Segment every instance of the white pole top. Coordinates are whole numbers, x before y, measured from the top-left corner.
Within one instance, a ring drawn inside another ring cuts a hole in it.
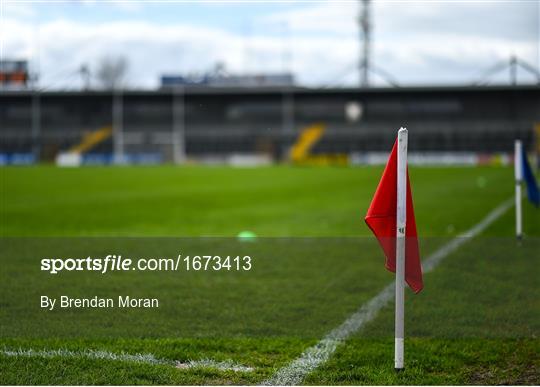
[[[521,161],[522,153],[522,144],[521,140],[515,140],[514,164],[515,172],[515,177],[516,181],[521,181],[523,177],[522,174],[522,159]]]
[[[408,129],[401,127],[398,132],[398,141],[397,164],[397,191],[398,200],[397,207],[397,225],[398,237],[401,233],[404,237],[404,233],[406,222],[406,180],[407,158],[408,136]]]

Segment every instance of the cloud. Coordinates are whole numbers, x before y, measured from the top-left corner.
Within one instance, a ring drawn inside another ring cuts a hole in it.
[[[208,26],[194,20],[188,24],[167,24],[143,19],[145,13],[125,14],[111,21],[78,20],[57,16],[36,23],[36,17],[31,8],[5,12],[2,22],[2,41],[4,57],[31,58],[33,64],[39,63],[42,85],[54,85],[58,87],[74,87],[78,85],[76,71],[83,63],[95,70],[101,58],[108,55],[125,56],[129,62],[128,82],[133,87],[156,87],[160,74],[200,72],[208,70],[217,62],[223,62],[230,73],[253,72],[279,72],[291,67],[302,84],[314,86],[333,84],[352,84],[357,82],[357,65],[360,51],[356,21],[358,9],[355,3],[325,2],[298,5],[292,10],[270,14],[254,20],[257,29],[248,36],[220,25]],[[391,73],[403,84],[452,83],[471,83],[483,70],[514,53],[537,67],[540,61],[538,30],[538,11],[527,2],[499,3],[465,3],[423,2],[374,2],[373,15],[374,20],[373,63]],[[278,28],[288,28],[289,34],[275,34]],[[385,84],[381,79],[375,78],[375,84]]]
[[[240,70],[238,59],[241,55],[242,45],[239,39],[221,30],[188,26],[165,26],[139,21],[129,21],[95,24],[87,24],[63,19],[44,23],[34,28],[30,23],[9,19],[4,21],[5,34],[3,38],[5,56],[22,57],[26,56],[38,61],[38,55],[43,83],[69,84],[70,80],[61,80],[67,74],[73,74],[81,64],[85,63],[96,69],[101,57],[112,55],[126,56],[130,65],[129,81],[134,86],[145,87],[156,86],[158,74],[164,71],[190,71],[206,69],[218,61],[224,61],[233,69]],[[39,47],[39,53],[33,47]]]
[[[277,12],[261,18],[257,21],[263,25],[284,25],[291,30],[292,33],[302,35],[319,34],[349,36],[356,35],[358,30],[357,23],[358,8],[357,4],[349,2],[329,2],[309,4],[304,7],[287,11]]]
[[[376,38],[405,38],[412,34],[416,36],[425,34],[441,36],[455,35],[466,36],[481,36],[493,38],[509,38],[519,40],[533,40],[538,42],[540,5],[534,1],[477,1],[465,2],[412,0],[402,1],[388,1],[380,0],[371,2],[371,19],[373,31]],[[355,36],[359,33],[357,21],[360,14],[360,2],[344,2],[327,1],[308,4],[302,8],[274,13],[260,19],[260,23],[285,23],[294,33],[318,33]]]
[[[404,84],[425,83],[470,82],[485,69],[502,60],[509,59],[510,55],[516,55],[540,69],[540,3],[520,1],[445,2],[407,1],[373,1],[371,9],[372,33],[372,62],[390,72]],[[333,37],[335,45],[321,44],[317,47],[305,41],[304,53],[309,52],[311,48],[332,56],[339,55],[340,59],[346,60],[340,50],[341,43],[348,41],[348,63],[358,63],[360,55],[359,29],[357,23],[360,10],[358,3],[327,2],[309,4],[306,8],[275,13],[262,18],[262,23],[285,24],[294,36],[313,37],[318,41],[324,41],[324,37]]]
[[[36,14],[35,8],[29,3],[9,2],[5,1],[7,2],[2,2],[1,9],[2,7],[2,13],[4,17],[16,17],[25,18],[34,17]]]

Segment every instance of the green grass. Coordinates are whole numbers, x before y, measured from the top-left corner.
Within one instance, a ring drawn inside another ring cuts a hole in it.
[[[188,167],[108,168],[59,169],[50,167],[0,168],[1,264],[0,347],[46,349],[104,349],[117,353],[151,353],[159,358],[184,361],[201,359],[230,360],[255,368],[253,372],[224,372],[207,368],[184,370],[171,367],[85,359],[0,357],[0,384],[253,384],[263,381],[343,320],[394,278],[383,267],[383,256],[362,220],[381,174],[381,168],[303,168],[281,167],[246,169]],[[426,288],[420,295],[407,294],[407,370],[399,375],[393,371],[393,306],[384,309],[374,321],[339,348],[333,358],[305,379],[307,384],[530,384],[539,383],[539,271],[535,259],[540,246],[540,212],[524,202],[524,227],[527,237],[519,247],[513,239],[513,209],[504,215],[480,237],[462,247],[425,278]],[[513,194],[512,171],[508,168],[411,168],[415,209],[424,257],[452,237],[474,225],[492,209]],[[45,254],[108,252],[112,243],[119,250],[150,256],[173,253],[180,246],[190,252],[205,248],[215,251],[250,251],[256,257],[254,270],[248,274],[204,273],[175,276],[149,272],[97,277],[86,274],[52,276],[36,272],[39,259]],[[34,305],[39,294],[112,294],[124,291],[163,297],[167,305],[158,312],[93,311],[46,314]],[[279,239],[261,238],[256,243],[240,244],[231,238],[205,240],[149,237],[183,237],[214,236],[232,237],[247,229],[263,237],[288,237]],[[129,239],[113,237],[137,236],[146,238]]]
[[[146,167],[61,169],[52,167],[2,168],[0,172],[2,181],[0,214],[2,221],[1,236],[105,236],[234,236],[246,229],[263,236],[349,236],[370,235],[363,219],[381,174],[382,168],[305,168],[279,167],[236,169],[217,167]],[[512,171],[508,168],[419,168],[410,170],[419,231],[425,236],[449,236],[472,225],[489,210],[513,193]]]
[[[540,379],[540,288],[538,280],[540,273],[537,262],[540,238],[528,238],[520,246],[512,238],[484,237],[470,241],[446,260],[432,273],[425,276],[426,287],[420,295],[407,294],[406,309],[406,370],[398,375],[393,370],[393,340],[390,336],[393,330],[393,305],[384,308],[375,320],[340,348],[330,361],[310,375],[305,382],[311,384],[538,384]],[[493,226],[501,231],[506,218],[502,218]]]
[[[540,362],[538,355],[540,346],[538,339],[440,339],[411,338],[406,341],[406,369],[399,373],[395,373],[393,361],[394,344],[392,339],[383,340],[365,339],[357,337],[349,340],[346,345],[340,348],[330,361],[307,377],[305,384],[344,385],[449,385],[473,384],[490,385],[506,384],[513,385],[537,385],[539,380]]]
[[[282,366],[300,355],[305,346],[315,344],[315,340],[291,338],[244,338],[136,339],[123,339],[21,340],[4,340],[4,345],[14,348],[54,349],[59,348],[72,350],[87,349],[109,350],[115,353],[153,353],[157,358],[183,361],[210,358],[217,361],[233,359],[240,364],[255,367],[253,372],[216,371],[208,368],[184,370],[168,366],[144,365],[125,362],[116,362],[101,360],[59,358],[47,359],[0,356],[0,372],[2,384],[164,384],[168,385],[177,384],[254,384],[261,380],[270,377],[275,366]]]

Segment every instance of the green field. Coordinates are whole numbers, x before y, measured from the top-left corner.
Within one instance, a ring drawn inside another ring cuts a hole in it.
[[[255,384],[266,380],[347,318],[394,279],[383,267],[383,256],[363,220],[383,168],[305,168],[284,166],[263,168],[183,167],[123,167],[62,169],[50,167],[0,168],[1,265],[0,334],[0,384]],[[393,369],[393,304],[383,309],[375,319],[340,346],[330,360],[305,378],[305,384],[540,384],[540,294],[538,256],[540,249],[540,212],[524,200],[524,242],[515,242],[513,209],[509,210],[482,234],[450,255],[434,272],[425,275],[425,290],[417,296],[407,293],[406,332],[406,371],[397,375]],[[416,216],[423,257],[470,228],[513,194],[513,170],[501,167],[435,168],[410,168]],[[58,276],[37,273],[36,259],[49,251],[106,251],[111,243],[138,254],[168,253],[178,246],[253,252],[258,258],[252,273],[184,274],[180,278],[156,272],[115,275],[101,279],[81,274]],[[123,290],[160,295],[175,302],[157,313],[47,313],[31,305],[43,288],[54,294]],[[31,349],[35,351],[59,349],[75,354],[94,349],[119,354],[153,354],[162,364],[143,364],[136,361],[87,358],[83,356],[7,356],[8,351]],[[221,370],[211,366],[178,369],[170,364],[208,359],[250,367],[250,371]],[[247,229],[260,237],[252,244],[239,243],[234,236]]]

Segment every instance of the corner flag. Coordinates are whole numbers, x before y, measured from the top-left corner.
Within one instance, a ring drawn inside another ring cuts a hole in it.
[[[523,178],[525,180],[527,189],[527,194],[529,201],[535,205],[536,207],[540,207],[540,193],[539,188],[534,175],[530,166],[525,152],[522,149],[521,155]]]
[[[398,199],[397,184],[398,177],[397,152],[398,141],[396,140],[390,155],[388,161],[365,218],[366,223],[377,238],[386,256],[386,261],[385,265],[388,270],[395,273],[396,269],[397,203]],[[411,188],[407,169],[406,176],[406,214],[405,237],[405,280],[412,290],[416,293],[420,292],[423,287],[422,273],[413,204]]]

